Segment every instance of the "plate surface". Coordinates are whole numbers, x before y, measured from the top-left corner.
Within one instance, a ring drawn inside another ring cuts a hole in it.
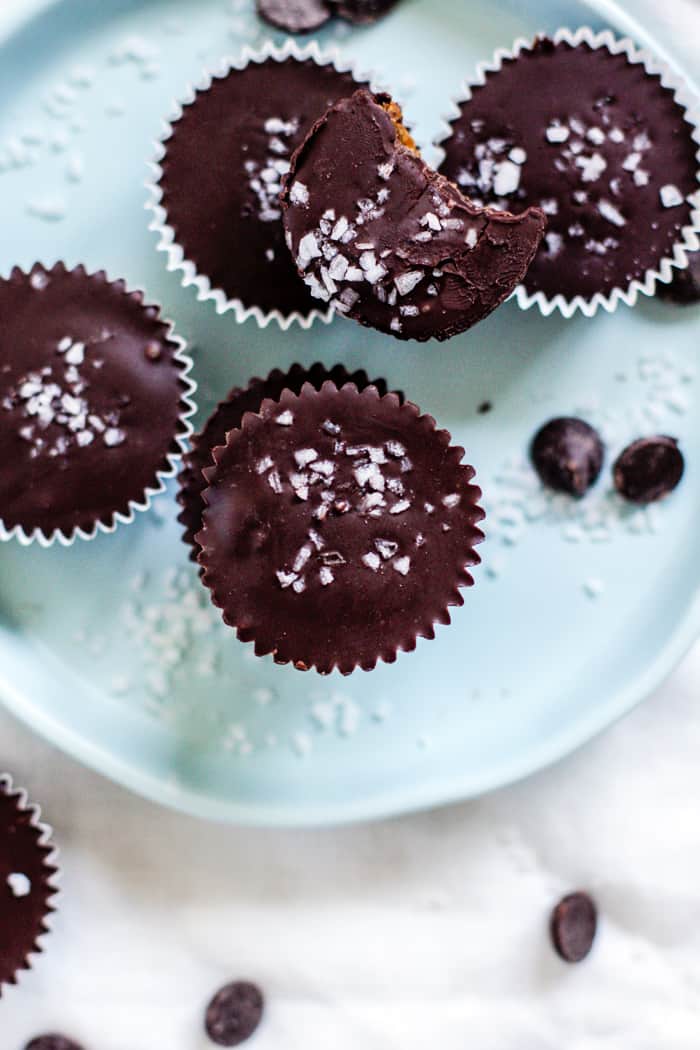
[[[0,16],[0,186],[3,204],[0,271],[60,257],[124,277],[160,302],[192,345],[203,413],[233,385],[291,362],[341,361],[387,378],[450,429],[477,468],[489,515],[477,585],[437,639],[368,675],[323,679],[259,660],[216,620],[180,542],[172,489],[133,525],[69,549],[0,548],[0,697],[18,716],[75,756],[147,796],[206,817],[248,823],[302,825],[381,816],[470,796],[523,776],[570,751],[632,707],[667,675],[700,631],[698,544],[700,420],[696,367],[700,314],[649,302],[590,320],[543,319],[510,303],[472,332],[442,347],[404,346],[345,322],[284,333],[218,316],[166,271],[144,212],[146,168],[161,119],[204,67],[269,37],[252,13],[252,0],[61,0],[28,0]],[[392,17],[365,31],[336,25],[318,36],[379,74],[404,102],[419,141],[427,146],[440,131],[440,118],[477,62],[521,35],[585,23],[648,35],[612,4],[557,0],[405,0]],[[653,512],[627,513],[609,494],[609,468],[592,497],[574,508],[545,497],[522,462],[530,436],[546,417],[578,411],[603,426],[611,455],[632,437],[659,431],[679,436],[688,454],[688,475],[680,491]]]

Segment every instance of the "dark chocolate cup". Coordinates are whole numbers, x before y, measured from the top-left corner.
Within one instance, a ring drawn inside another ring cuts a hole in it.
[[[660,259],[655,267],[647,270],[641,278],[632,280],[623,286],[614,288],[609,294],[598,293],[588,298],[581,296],[568,298],[561,294],[549,296],[542,291],[529,292],[523,283],[515,290],[514,297],[522,309],[538,308],[545,317],[559,311],[568,320],[579,312],[590,319],[601,309],[612,314],[621,303],[631,307],[636,304],[640,295],[654,296],[658,286],[670,283],[675,274],[689,266],[689,253],[700,248],[700,189],[688,198],[691,205],[690,222],[684,226],[671,254]],[[673,89],[675,102],[681,107],[693,141],[697,143],[698,177],[700,182],[700,110],[697,99],[683,78],[649,51],[640,49],[630,37],[618,38],[609,30],[596,33],[588,26],[572,30],[563,26],[550,37],[554,44],[566,43],[575,48],[584,43],[593,50],[606,49],[613,55],[625,54],[632,65],[641,65],[649,76],[657,78],[661,87]],[[470,101],[474,93],[486,84],[488,75],[499,73],[505,63],[516,60],[521,53],[532,48],[534,41],[520,38],[508,49],[499,47],[490,61],[479,64],[475,78],[464,83],[461,92],[453,97],[451,111],[443,119],[444,133],[434,143],[444,157],[444,143],[453,137],[453,121],[461,115],[461,107]]]
[[[245,412],[258,413],[265,399],[278,400],[286,388],[298,395],[307,381],[318,391],[328,379],[340,387],[351,381],[361,390],[372,384],[383,395],[388,392],[386,381],[382,379],[370,379],[362,369],[351,373],[341,364],[328,369],[319,362],[308,368],[296,363],[285,373],[276,368],[264,379],[253,377],[245,388],[233,388],[224,400],[219,403],[199,433],[192,438],[190,449],[183,459],[183,468],[179,475],[178,501],[183,509],[177,518],[185,528],[182,540],[191,547],[190,559],[197,562],[200,548],[195,538],[202,527],[202,518],[205,506],[202,496],[208,484],[202,471],[213,465],[213,450],[219,446],[225,445],[228,432],[240,428]],[[398,391],[399,398],[403,401],[403,394]]]
[[[352,78],[355,87],[372,84],[372,77],[343,57],[337,48],[321,47],[315,42],[300,46],[290,38],[281,48],[268,41],[261,49],[243,48],[240,59],[222,63],[217,69],[206,73],[198,83],[189,86],[183,98],[173,103],[170,115],[163,121],[161,133],[155,145],[154,158],[149,165],[152,177],[147,184],[149,198],[146,206],[153,216],[148,228],[158,236],[157,250],[166,253],[168,271],[180,273],[183,287],[195,286],[199,301],[213,301],[217,314],[232,313],[239,324],[253,318],[262,329],[276,323],[284,331],[295,325],[308,329],[318,321],[329,325],[335,316],[331,310],[321,311],[310,299],[308,308],[286,310],[243,301],[239,295],[225,290],[217,279],[212,277],[196,259],[188,257],[187,249],[181,244],[167,209],[162,182],[165,174],[164,165],[167,161],[169,143],[186,111],[216,83],[254,63],[259,65],[269,62],[283,63],[291,59],[301,62],[311,62]],[[303,281],[298,281],[303,292]]]
[[[0,279],[0,286],[20,285],[28,295],[30,290],[42,296],[53,278],[77,282],[86,297],[100,294],[117,312],[123,303],[130,324],[142,323],[144,338],[156,341],[178,395],[172,406],[173,426],[159,447],[152,450],[148,471],[144,471],[144,485],[138,486],[122,485],[134,490],[115,495],[113,504],[105,497],[100,507],[76,509],[72,522],[68,510],[57,511],[52,525],[53,510],[50,506],[40,521],[28,512],[24,519],[15,509],[10,516],[0,508],[0,541],[15,539],[24,546],[36,542],[44,548],[57,543],[69,547],[76,539],[90,540],[100,533],[113,533],[118,526],[133,522],[137,512],[150,509],[153,496],[165,491],[166,481],[174,476],[192,430],[190,418],[196,410],[192,399],[196,386],[189,376],[192,366],[184,340],[174,333],[172,322],[161,317],[159,306],[144,302],[144,292],[129,289],[124,280],[111,281],[104,271],[90,273],[82,265],[70,270],[60,262],[49,268],[36,264],[28,273],[15,266],[8,279]],[[121,360],[119,382],[124,383],[125,362]],[[120,468],[120,479],[124,481],[125,471]],[[0,427],[4,424],[0,405]],[[39,484],[36,478],[31,484]]]
[[[50,917],[55,910],[59,871],[57,866],[58,854],[52,840],[53,833],[50,827],[42,822],[39,808],[28,801],[26,792],[14,787],[10,774],[0,774],[0,919],[0,995],[3,985],[17,985],[20,972],[32,969],[34,956],[44,950],[44,938],[51,932]]]
[[[474,584],[469,569],[481,561],[474,547],[484,538],[477,525],[484,517],[472,467],[462,464],[464,450],[450,444],[450,435],[409,401],[402,405],[396,393],[383,396],[375,389],[326,382],[319,392],[307,383],[298,396],[287,389],[277,401],[264,401],[258,414],[249,414],[214,454],[214,465],[206,471],[204,526],[198,536],[202,577],[224,619],[244,642],[254,642],[256,655],[273,654],[275,662],[327,674],[336,668],[343,674],[374,668],[378,661],[393,662],[399,651],[413,651],[419,637],[434,638],[436,623],[450,624],[450,607],[464,604],[461,588]]]

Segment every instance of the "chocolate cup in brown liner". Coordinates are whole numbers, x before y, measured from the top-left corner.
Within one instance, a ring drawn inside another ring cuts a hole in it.
[[[75,538],[90,539],[99,531],[112,532],[118,524],[132,521],[136,510],[148,509],[152,495],[164,489],[164,479],[172,476],[191,430],[188,419],[195,409],[189,397],[195,388],[187,376],[192,364],[184,353],[184,345],[155,305],[145,304],[143,292],[128,290],[123,280],[110,282],[103,270],[90,275],[82,265],[70,271],[61,261],[48,270],[37,263],[28,274],[16,267],[0,284],[0,536],[48,546],[56,540],[68,546]]]
[[[450,435],[409,401],[402,405],[397,395],[326,382],[319,392],[307,383],[298,396],[287,389],[277,401],[264,401],[258,414],[246,414],[240,429],[230,432],[226,446],[214,450],[214,466],[206,470],[204,527],[197,537],[204,582],[227,624],[235,628],[240,641],[254,642],[256,655],[273,654],[275,662],[327,674],[336,668],[343,674],[374,668],[379,660],[394,662],[398,652],[414,650],[418,637],[433,638],[436,623],[450,624],[449,607],[464,604],[460,588],[474,584],[469,569],[480,562],[474,546],[484,538],[476,524],[484,517],[472,467],[462,464],[463,449],[450,445]]]
[[[183,458],[183,468],[179,475],[178,501],[183,508],[177,519],[185,528],[182,540],[191,547],[190,559],[196,562],[201,549],[194,538],[201,528],[204,505],[202,494],[208,486],[203,474],[204,469],[213,464],[212,452],[215,448],[225,444],[229,431],[240,428],[245,412],[257,413],[265,399],[278,400],[285,388],[298,395],[307,381],[318,391],[328,379],[340,387],[351,381],[361,390],[370,385],[375,386],[382,396],[388,392],[386,381],[382,379],[370,380],[364,369],[351,373],[341,364],[329,368],[319,362],[308,368],[296,363],[285,373],[276,368],[264,379],[253,377],[246,388],[233,388],[224,400],[219,403],[201,431],[192,438],[190,451]],[[404,393],[397,391],[400,401],[404,401]]]
[[[32,955],[43,952],[42,937],[50,932],[49,917],[55,910],[52,901],[58,891],[55,881],[58,874],[56,863],[57,853],[51,841],[51,830],[40,822],[40,810],[29,803],[25,792],[15,788],[9,775],[0,773],[0,996],[4,985],[17,985],[19,972],[32,969]]]

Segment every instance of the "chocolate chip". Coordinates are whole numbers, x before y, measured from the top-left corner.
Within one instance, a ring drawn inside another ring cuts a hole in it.
[[[604,457],[604,446],[596,430],[583,420],[570,417],[562,417],[551,420],[540,429],[533,440],[531,448],[532,463],[544,485],[556,491],[582,497],[599,477]]]
[[[637,440],[623,450],[613,467],[613,473],[615,486],[620,495],[628,501],[640,504],[645,504],[657,501],[669,495],[679,484],[684,472],[684,460],[676,439],[665,436],[653,436]]]
[[[33,1039],[26,1045],[25,1050],[82,1050],[82,1047],[74,1041],[66,1037],[56,1034],[45,1034],[37,1037]]]
[[[556,906],[551,917],[550,928],[552,941],[556,951],[564,961],[574,963],[582,961],[590,952],[595,937],[597,925],[597,910],[595,904],[588,894],[581,892],[575,892],[563,898]]]
[[[256,1030],[260,1023],[264,1007],[263,995],[257,986],[248,982],[238,981],[223,987],[212,999],[206,1011],[205,1026],[209,1038],[219,1046],[229,1047],[236,1046],[246,1041]]]
[[[478,414],[486,414],[490,412],[493,407],[492,402],[487,400],[483,402],[478,406],[477,410]]]
[[[257,0],[258,14],[266,21],[275,27],[291,33],[307,33],[317,29],[330,19],[331,13],[327,4],[322,0]]]
[[[657,294],[661,299],[683,306],[695,304],[700,302],[700,251],[692,254],[688,268],[683,270],[674,270],[674,276],[670,284],[659,284]]]

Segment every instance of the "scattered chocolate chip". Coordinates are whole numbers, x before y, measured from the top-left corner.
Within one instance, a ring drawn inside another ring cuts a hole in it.
[[[690,262],[687,269],[674,271],[674,276],[670,284],[659,284],[657,292],[658,297],[666,301],[683,306],[700,303],[700,251],[693,253],[690,257]]]
[[[490,412],[493,407],[492,402],[487,400],[483,402],[478,406],[477,410],[478,414],[486,414]]]
[[[66,1037],[56,1034],[45,1034],[37,1037],[33,1039],[26,1045],[25,1050],[82,1050],[82,1047],[74,1041]]]
[[[292,33],[306,33],[314,31],[326,23],[331,18],[331,12],[327,3],[322,0],[257,0],[258,13],[260,17],[276,28]]]
[[[628,501],[641,504],[655,502],[669,495],[680,484],[684,471],[684,458],[680,450],[676,439],[666,436],[653,436],[637,440],[623,450],[614,465],[613,472],[615,486],[620,495]]]
[[[604,446],[596,430],[583,420],[571,417],[562,417],[551,420],[537,432],[531,446],[531,456],[533,464],[543,484],[556,491],[582,497],[599,477],[604,457]]]
[[[550,925],[552,941],[556,951],[564,961],[572,963],[580,962],[589,954],[595,938],[597,925],[597,912],[595,904],[588,894],[581,892],[576,892],[563,898],[557,905],[552,914]]]
[[[259,988],[250,982],[238,981],[223,987],[212,999],[206,1011],[205,1026],[209,1038],[219,1046],[230,1047],[239,1045],[249,1039],[259,1026],[264,1008],[264,998]]]

